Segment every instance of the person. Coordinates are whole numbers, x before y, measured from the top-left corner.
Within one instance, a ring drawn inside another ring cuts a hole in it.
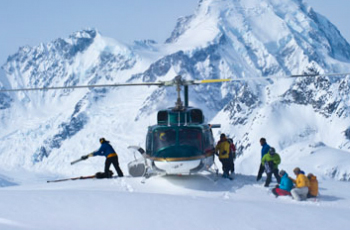
[[[276,186],[277,187],[273,189],[272,192],[276,197],[281,196],[291,195],[291,193],[290,192],[293,187],[293,181],[289,178],[287,173],[283,170],[280,170],[279,174],[281,178],[280,183],[280,184]]]
[[[165,132],[161,132],[159,136],[159,139],[162,141],[166,141],[166,133]]]
[[[307,193],[308,195],[309,188],[308,188],[310,184],[308,179],[304,174],[299,167],[296,167],[293,171],[296,176],[297,176],[295,180],[291,178],[293,182],[294,184],[295,182],[295,188],[292,189],[291,192],[293,198],[298,201],[305,200],[307,197]]]
[[[117,153],[116,152],[110,144],[109,141],[105,140],[105,138],[100,138],[101,148],[100,146],[99,150],[93,152],[87,155],[80,157],[84,160],[88,158],[88,157],[99,156],[105,156],[106,158],[104,170],[105,176],[106,177],[110,178],[111,176],[109,172],[110,165],[113,164],[114,168],[115,168],[118,175],[118,177],[123,177],[123,173],[119,166],[118,157]]]
[[[230,150],[230,143],[228,142],[225,134],[221,134],[220,137],[220,139],[217,144],[215,150],[216,155],[218,155],[220,160],[222,164],[223,176],[225,178],[229,178],[230,164],[229,154]]]
[[[236,158],[236,148],[233,142],[232,138],[228,138],[226,137],[228,142],[230,143],[229,161],[230,163],[230,175],[233,176],[235,172],[235,167],[234,162]]]
[[[280,183],[280,177],[278,173],[278,165],[279,165],[281,161],[280,157],[278,153],[276,153],[275,148],[271,147],[270,148],[267,154],[264,155],[261,161],[261,165],[263,165],[265,169],[267,176],[264,187],[268,187],[270,183],[272,178],[272,175],[273,173],[278,183]]]
[[[265,154],[269,151],[270,147],[267,143],[265,138],[261,138],[260,141],[260,145],[262,146],[261,153],[261,159],[263,158]],[[260,162],[259,170],[258,172],[257,179],[255,180],[259,181],[262,177],[263,174],[265,170],[264,165],[263,166]]]
[[[318,196],[318,181],[316,177],[316,176],[311,173],[310,172],[307,176],[307,177],[309,181],[309,191],[307,195],[307,198],[314,198]]]

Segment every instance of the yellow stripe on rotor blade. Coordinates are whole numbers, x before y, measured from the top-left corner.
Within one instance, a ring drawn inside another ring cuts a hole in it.
[[[228,82],[233,80],[231,79],[208,79],[206,80],[202,80],[198,83],[213,83]]]

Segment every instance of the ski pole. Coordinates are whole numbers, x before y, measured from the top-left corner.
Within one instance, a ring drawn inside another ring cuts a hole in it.
[[[72,165],[79,162],[83,160],[83,159],[80,158],[80,159],[75,160],[71,162],[71,166]]]
[[[90,153],[90,154],[82,156],[82,157],[78,159],[71,162],[71,166],[72,165],[79,162],[83,160],[85,160],[93,154],[94,153]]]

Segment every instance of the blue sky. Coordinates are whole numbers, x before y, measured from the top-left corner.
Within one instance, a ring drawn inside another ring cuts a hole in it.
[[[41,42],[49,42],[60,37],[66,37],[76,31],[86,28],[97,28],[104,36],[111,37],[122,42],[130,42],[140,39],[153,39],[158,42],[162,42],[169,37],[178,17],[192,14],[197,6],[199,0],[97,0],[0,0],[0,28],[1,32],[0,41],[0,65],[4,64],[8,56],[16,52],[20,46],[28,45],[33,46],[37,45]],[[348,41],[350,41],[350,31],[347,24],[350,22],[350,15],[348,12],[350,5],[350,0],[304,0],[308,3],[318,12],[324,15],[334,24],[335,24]]]

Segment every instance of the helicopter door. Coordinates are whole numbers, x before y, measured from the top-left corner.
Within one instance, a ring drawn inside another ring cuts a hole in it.
[[[204,131],[204,149],[205,153],[212,152],[213,152],[215,147],[214,140],[212,133],[212,130],[208,130],[210,129]]]
[[[152,151],[152,133],[153,132],[149,131],[146,137],[146,154],[149,154],[150,155]]]

